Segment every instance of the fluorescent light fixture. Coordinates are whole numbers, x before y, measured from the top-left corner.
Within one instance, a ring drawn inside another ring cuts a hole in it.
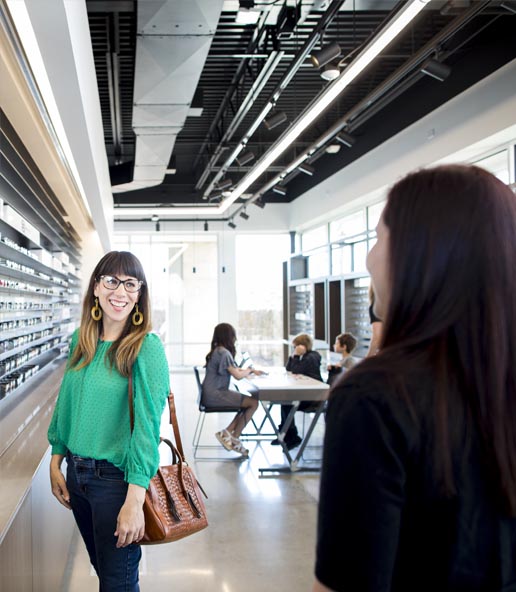
[[[232,191],[230,197],[222,202],[215,213],[221,214],[227,210],[270,166],[317,118],[365,69],[412,21],[426,6],[427,2],[420,0],[409,0],[377,35],[357,56],[347,67],[338,78],[327,86],[317,100],[309,106],[303,114],[283,134],[271,149],[263,155],[256,165],[237,184]],[[213,215],[213,208],[189,206],[191,207],[182,207],[163,208],[163,215]],[[114,212],[115,216],[121,212],[125,215],[132,215],[140,217],[150,208],[115,208]],[[265,108],[270,108],[269,102]]]
[[[250,151],[240,155],[236,158],[236,162],[237,162],[239,166],[245,166],[245,165],[250,163],[251,162],[255,159],[255,156],[253,152]]]
[[[341,131],[335,138],[337,141],[344,145],[348,147],[352,147],[357,139],[347,132]]]
[[[244,220],[248,220],[250,216],[244,211],[243,210],[240,214],[240,215]]]
[[[420,69],[421,72],[441,82],[442,82],[449,76],[451,72],[451,68],[447,65],[433,58],[430,58],[424,62]]]
[[[271,130],[280,125],[286,122],[288,118],[284,111],[277,111],[272,115],[268,118],[264,120],[264,125],[266,129]]]
[[[341,49],[339,45],[335,42],[325,46],[319,50],[312,53],[310,59],[313,65],[318,68],[321,68],[341,55]]]
[[[299,171],[311,176],[315,173],[315,168],[305,163],[303,163],[298,166]]]
[[[233,229],[237,228],[236,227],[236,224],[232,221],[234,220],[230,220],[228,223],[228,226]]]
[[[272,189],[272,191],[280,195],[285,196],[287,195],[287,189],[283,186],[279,185],[275,185]]]

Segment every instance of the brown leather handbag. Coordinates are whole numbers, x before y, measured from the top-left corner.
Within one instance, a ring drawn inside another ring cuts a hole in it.
[[[159,467],[157,473],[151,480],[146,493],[143,509],[145,518],[145,534],[139,544],[157,544],[175,541],[195,533],[207,527],[208,523],[205,506],[200,492],[207,498],[206,494],[198,482],[192,470],[185,460],[177,419],[173,394],[170,392],[168,399],[170,415],[170,422],[173,428],[175,445],[168,439],[160,438],[160,442],[168,445],[172,455],[172,464]],[[132,373],[129,377],[129,407],[132,432],[134,424]]]

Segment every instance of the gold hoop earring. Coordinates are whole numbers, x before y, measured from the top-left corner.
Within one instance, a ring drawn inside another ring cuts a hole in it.
[[[136,326],[138,326],[142,324],[144,319],[143,315],[144,314],[139,311],[138,304],[135,305],[136,311],[133,313],[132,318],[132,324]]]
[[[91,312],[91,316],[94,321],[99,322],[102,317],[102,310],[99,306],[98,302],[98,298],[95,298],[95,305],[92,307]]]

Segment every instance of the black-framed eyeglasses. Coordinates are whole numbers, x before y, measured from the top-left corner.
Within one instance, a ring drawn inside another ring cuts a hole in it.
[[[140,280],[131,279],[122,280],[114,276],[107,275],[103,275],[99,277],[99,279],[104,287],[109,290],[116,290],[120,284],[124,284],[124,289],[129,293],[134,293],[139,291],[144,283],[144,282]]]

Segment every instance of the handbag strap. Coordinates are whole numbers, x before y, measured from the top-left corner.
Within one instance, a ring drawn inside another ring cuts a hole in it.
[[[176,447],[181,457],[182,461],[185,461],[185,457],[182,444],[177,418],[174,396],[172,392],[169,392],[168,398],[169,412],[169,421],[172,426],[173,430]],[[131,432],[131,434],[134,428],[134,414],[133,391],[132,369],[128,378],[128,398]]]

